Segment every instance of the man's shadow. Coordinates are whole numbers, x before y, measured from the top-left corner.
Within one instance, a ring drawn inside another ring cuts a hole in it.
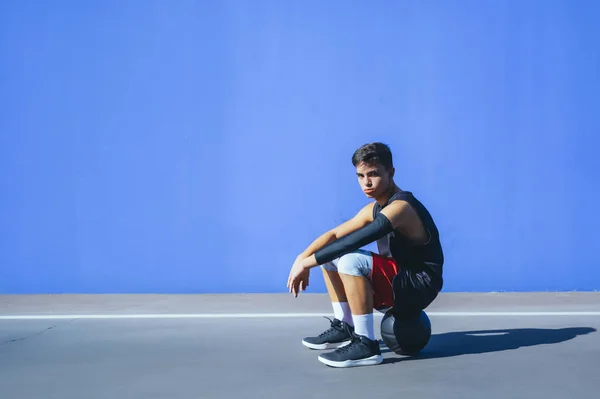
[[[420,353],[414,356],[404,356],[393,354],[393,357],[384,359],[384,363],[392,363],[409,360],[439,358],[504,351],[533,346],[540,345],[561,343],[589,333],[596,332],[596,329],[588,327],[574,327],[554,329],[528,328],[483,330],[451,332],[432,335],[428,344]],[[381,340],[381,353],[391,352]]]

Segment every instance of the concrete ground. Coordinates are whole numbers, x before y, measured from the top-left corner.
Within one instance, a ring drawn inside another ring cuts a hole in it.
[[[317,361],[318,351],[309,350],[300,344],[302,337],[318,333],[330,325],[323,316],[331,316],[331,308],[325,294],[305,294],[296,299],[288,295],[65,295],[0,296],[0,397],[9,399],[182,398],[331,398],[395,398],[406,397],[455,399],[478,398],[597,398],[600,390],[600,333],[600,293],[528,293],[455,294],[444,293],[428,309],[433,332],[429,345],[415,358],[399,356],[383,348],[385,361],[382,365],[344,369],[330,368]],[[379,313],[375,319],[377,337],[381,318]]]

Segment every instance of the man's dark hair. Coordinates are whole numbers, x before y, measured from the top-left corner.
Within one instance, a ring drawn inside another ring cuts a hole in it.
[[[355,167],[362,162],[371,165],[377,163],[382,165],[388,170],[393,167],[392,153],[388,145],[380,142],[376,142],[372,143],[369,143],[362,146],[355,151],[352,157],[352,162]]]

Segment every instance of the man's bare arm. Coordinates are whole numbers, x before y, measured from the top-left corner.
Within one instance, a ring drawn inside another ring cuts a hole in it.
[[[320,236],[309,245],[298,257],[298,259],[305,259],[314,254],[315,252],[338,239],[362,228],[373,220],[372,211],[373,213],[373,203],[370,203],[362,208],[354,217],[330,230]]]

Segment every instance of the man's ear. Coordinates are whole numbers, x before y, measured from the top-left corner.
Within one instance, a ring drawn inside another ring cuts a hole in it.
[[[390,177],[393,178],[395,174],[395,167],[392,167],[390,171]]]

